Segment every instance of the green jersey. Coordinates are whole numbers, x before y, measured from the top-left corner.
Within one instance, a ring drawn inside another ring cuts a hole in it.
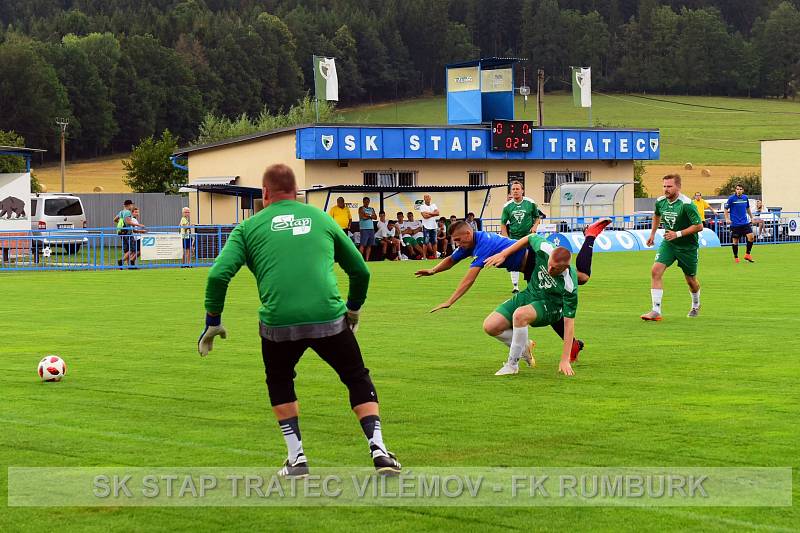
[[[524,292],[529,293],[533,300],[542,301],[552,305],[553,309],[560,309],[565,318],[575,318],[578,304],[578,288],[577,271],[571,265],[561,274],[555,277],[551,276],[548,271],[549,258],[556,246],[541,236],[533,234],[528,237],[529,244],[535,255],[535,265],[529,282]]]
[[[517,203],[512,199],[504,205],[501,216],[501,225],[507,225],[509,237],[513,239],[521,239],[530,233],[534,223],[539,217],[539,211],[538,207],[534,201],[527,197],[523,197],[521,201]]]
[[[659,197],[656,201],[654,215],[661,217],[661,225],[666,230],[679,231],[684,230],[694,225],[702,223],[702,220],[698,212],[696,207],[688,197],[680,193],[677,198],[671,202],[664,196]],[[677,238],[667,242],[672,246],[678,248],[698,248],[698,234],[695,233],[690,235]]]
[[[284,200],[272,204],[257,214],[243,221],[232,231],[209,273],[206,290],[205,305],[207,311],[217,314],[222,312],[229,281],[245,263],[256,278],[261,304],[259,314],[261,322],[269,327],[280,327],[328,323],[341,318],[347,310],[339,291],[333,264],[338,263],[350,277],[348,301],[355,310],[362,305],[366,297],[370,274],[366,264],[353,243],[333,219],[318,208],[291,200]]]

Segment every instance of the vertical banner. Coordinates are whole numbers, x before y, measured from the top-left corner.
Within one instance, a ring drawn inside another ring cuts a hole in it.
[[[573,102],[576,107],[591,107],[591,67],[572,67],[572,82]]]
[[[315,95],[318,100],[338,101],[338,78],[334,58],[329,58],[317,56],[313,56],[315,87]]]

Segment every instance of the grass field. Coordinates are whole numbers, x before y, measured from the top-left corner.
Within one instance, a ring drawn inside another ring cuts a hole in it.
[[[695,320],[684,318],[690,302],[682,277],[674,268],[666,276],[663,323],[643,323],[637,316],[649,308],[649,269],[653,253],[596,254],[592,282],[582,289],[576,333],[588,343],[572,379],[555,374],[559,340],[549,329],[533,329],[539,365],[507,379],[492,376],[505,358],[505,348],[481,332],[481,319],[508,295],[509,281],[506,271],[486,271],[467,295],[452,308],[430,316],[427,311],[448,296],[463,273],[463,267],[433,278],[413,279],[418,262],[372,263],[373,278],[358,337],[381,398],[384,437],[406,466],[793,466],[793,483],[798,484],[800,347],[797,308],[800,281],[787,268],[800,262],[800,245],[756,247],[754,264],[733,265],[729,248],[701,251],[702,316]],[[82,531],[269,530],[394,531],[607,530],[796,530],[800,520],[797,495],[792,508],[269,508],[7,508],[6,466],[279,466],[286,452],[266,399],[256,322],[258,303],[251,274],[242,271],[230,287],[224,319],[229,335],[206,360],[197,356],[195,342],[201,328],[205,269],[163,271],[0,274],[5,305],[0,353],[0,531]],[[345,390],[330,369],[309,351],[298,367],[297,391],[302,405],[301,426],[305,448],[312,466],[369,465],[363,434],[348,410]],[[58,384],[40,384],[35,371],[40,356],[49,353],[61,354],[70,366],[66,379]]]
[[[597,93],[593,94],[592,123],[612,126],[642,128],[657,128],[661,130],[661,163],[676,164],[691,162],[696,165],[735,165],[756,166],[760,164],[760,139],[795,138],[800,137],[800,102],[793,101],[714,97],[650,96],[679,103],[672,103],[623,95],[607,95]],[[366,106],[342,111],[345,121],[352,122],[430,124],[446,124],[445,100],[442,96],[374,106]],[[564,126],[585,127],[589,124],[587,110],[573,106],[571,93],[547,93],[544,98],[543,113],[545,126]],[[515,110],[517,119],[536,119],[535,98],[529,98],[527,108],[523,111],[522,97],[517,97]]]

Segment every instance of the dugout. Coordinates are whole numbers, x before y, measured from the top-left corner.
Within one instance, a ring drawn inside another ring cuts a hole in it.
[[[577,220],[579,224],[582,219],[594,220],[598,217],[617,217],[634,213],[634,204],[628,201],[628,197],[633,195],[627,193],[626,189],[633,188],[634,182],[622,182],[594,183],[586,182],[584,183],[564,183],[558,186],[554,192],[550,207],[550,215],[551,221],[564,220]]]
[[[460,218],[470,211],[489,219],[498,219],[507,200],[506,186],[515,179],[524,183],[526,196],[535,200],[545,214],[550,215],[554,192],[561,183],[633,182],[633,161],[639,159],[655,160],[660,158],[659,132],[654,130],[607,128],[533,128],[530,152],[497,152],[492,150],[492,129],[490,124],[421,125],[309,124],[253,134],[208,144],[186,147],[173,152],[174,163],[188,168],[189,182],[185,190],[192,190],[190,203],[195,209],[194,219],[197,224],[232,224],[260,210],[261,175],[268,164],[285,163],[296,173],[299,188],[317,205],[321,189],[343,186],[371,187],[374,193],[385,187],[402,192],[391,197],[387,210],[411,210],[428,190],[444,216],[455,215]],[[625,187],[625,206],[633,206],[633,187]],[[347,191],[348,203],[361,203],[357,190]],[[452,190],[438,187],[461,188],[461,197]],[[468,189],[467,204],[463,202],[463,189]]]

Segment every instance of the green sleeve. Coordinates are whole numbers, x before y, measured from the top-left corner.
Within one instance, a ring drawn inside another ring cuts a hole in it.
[[[509,219],[508,214],[508,207],[506,204],[503,209],[501,213],[501,225],[506,225]]]
[[[701,224],[702,220],[700,216],[696,206],[692,203],[685,205],[688,209],[687,216],[692,225]]]
[[[570,267],[570,276],[572,279],[574,288],[572,292],[564,292],[562,312],[564,318],[570,318],[574,319],[576,316],[578,304],[578,281],[576,272],[574,268]]]
[[[547,239],[546,239],[540,235],[533,233],[528,236],[528,242],[530,247],[535,251],[540,251],[542,242],[547,242]]]
[[[370,272],[362,256],[351,239],[331,220],[330,231],[334,240],[334,259],[349,276],[349,285],[347,301],[354,310],[360,309],[366,299],[370,277]]]
[[[660,205],[660,204],[657,200],[654,207],[654,215],[657,216],[661,216]]]
[[[246,262],[244,235],[244,223],[240,223],[230,234],[223,248],[209,272],[207,281],[205,299],[205,308],[208,313],[221,314],[223,310],[228,284],[233,277]]]
[[[535,222],[539,217],[540,219],[539,212],[540,212],[538,206],[535,202],[531,202],[532,206],[531,214],[532,220],[535,224]]]

